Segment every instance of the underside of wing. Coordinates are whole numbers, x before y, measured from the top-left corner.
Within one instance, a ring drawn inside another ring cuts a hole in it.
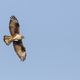
[[[12,36],[16,34],[19,34],[20,33],[19,28],[19,23],[16,17],[15,16],[11,16],[10,18],[9,27],[10,32]]]
[[[24,46],[23,45],[22,40],[17,40],[19,41],[13,41],[13,43],[14,49],[16,53],[22,62],[23,61],[26,59],[26,51]]]
[[[26,54],[27,56],[26,51],[26,50],[22,42],[22,40],[24,37],[24,36],[20,34],[19,26],[20,28],[20,26],[18,21],[16,17],[15,16],[11,16],[10,18],[9,27],[10,33],[11,35],[10,36],[6,35],[4,35],[3,39],[6,44],[6,45],[10,45],[10,43],[13,43],[14,49],[16,53],[22,62],[23,61],[26,59]]]

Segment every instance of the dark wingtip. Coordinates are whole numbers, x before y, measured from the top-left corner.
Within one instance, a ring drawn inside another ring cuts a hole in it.
[[[11,18],[17,18],[13,15],[9,18],[13,19]]]
[[[17,20],[17,19],[13,14],[10,18],[10,20]]]

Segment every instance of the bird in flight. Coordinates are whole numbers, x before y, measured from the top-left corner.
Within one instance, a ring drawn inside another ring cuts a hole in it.
[[[4,35],[3,39],[6,44],[7,45],[11,45],[9,44],[13,43],[13,46],[16,53],[22,62],[23,61],[26,59],[26,54],[27,56],[26,51],[26,50],[23,44],[22,39],[24,39],[24,36],[20,34],[20,26],[18,21],[16,17],[15,16],[11,16],[10,19],[9,26],[9,30],[11,35],[10,36],[6,35]]]

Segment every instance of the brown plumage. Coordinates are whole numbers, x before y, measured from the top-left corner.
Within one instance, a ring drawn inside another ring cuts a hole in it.
[[[10,33],[11,35],[10,36],[4,35],[4,43],[5,41],[6,45],[10,45],[11,42],[13,42],[14,49],[21,61],[24,61],[26,58],[26,51],[24,45],[23,47],[22,39],[25,37],[21,35],[20,32],[19,28],[20,26],[18,21],[16,17],[15,16],[11,16],[10,18],[9,27]]]

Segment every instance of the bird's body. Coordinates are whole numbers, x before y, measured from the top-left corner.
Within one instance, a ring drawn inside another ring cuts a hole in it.
[[[23,61],[26,59],[26,51],[24,45],[23,47],[22,39],[25,37],[21,35],[20,32],[19,28],[20,26],[18,21],[16,17],[14,16],[12,16],[10,17],[9,28],[11,36],[9,36],[5,35],[4,37],[4,41],[8,46],[12,41],[13,43],[14,49],[20,59]]]
[[[6,35],[4,36],[4,40],[7,45],[10,45],[11,42],[21,40],[25,37],[19,34],[15,34],[14,36],[10,35],[12,36],[8,36]]]

